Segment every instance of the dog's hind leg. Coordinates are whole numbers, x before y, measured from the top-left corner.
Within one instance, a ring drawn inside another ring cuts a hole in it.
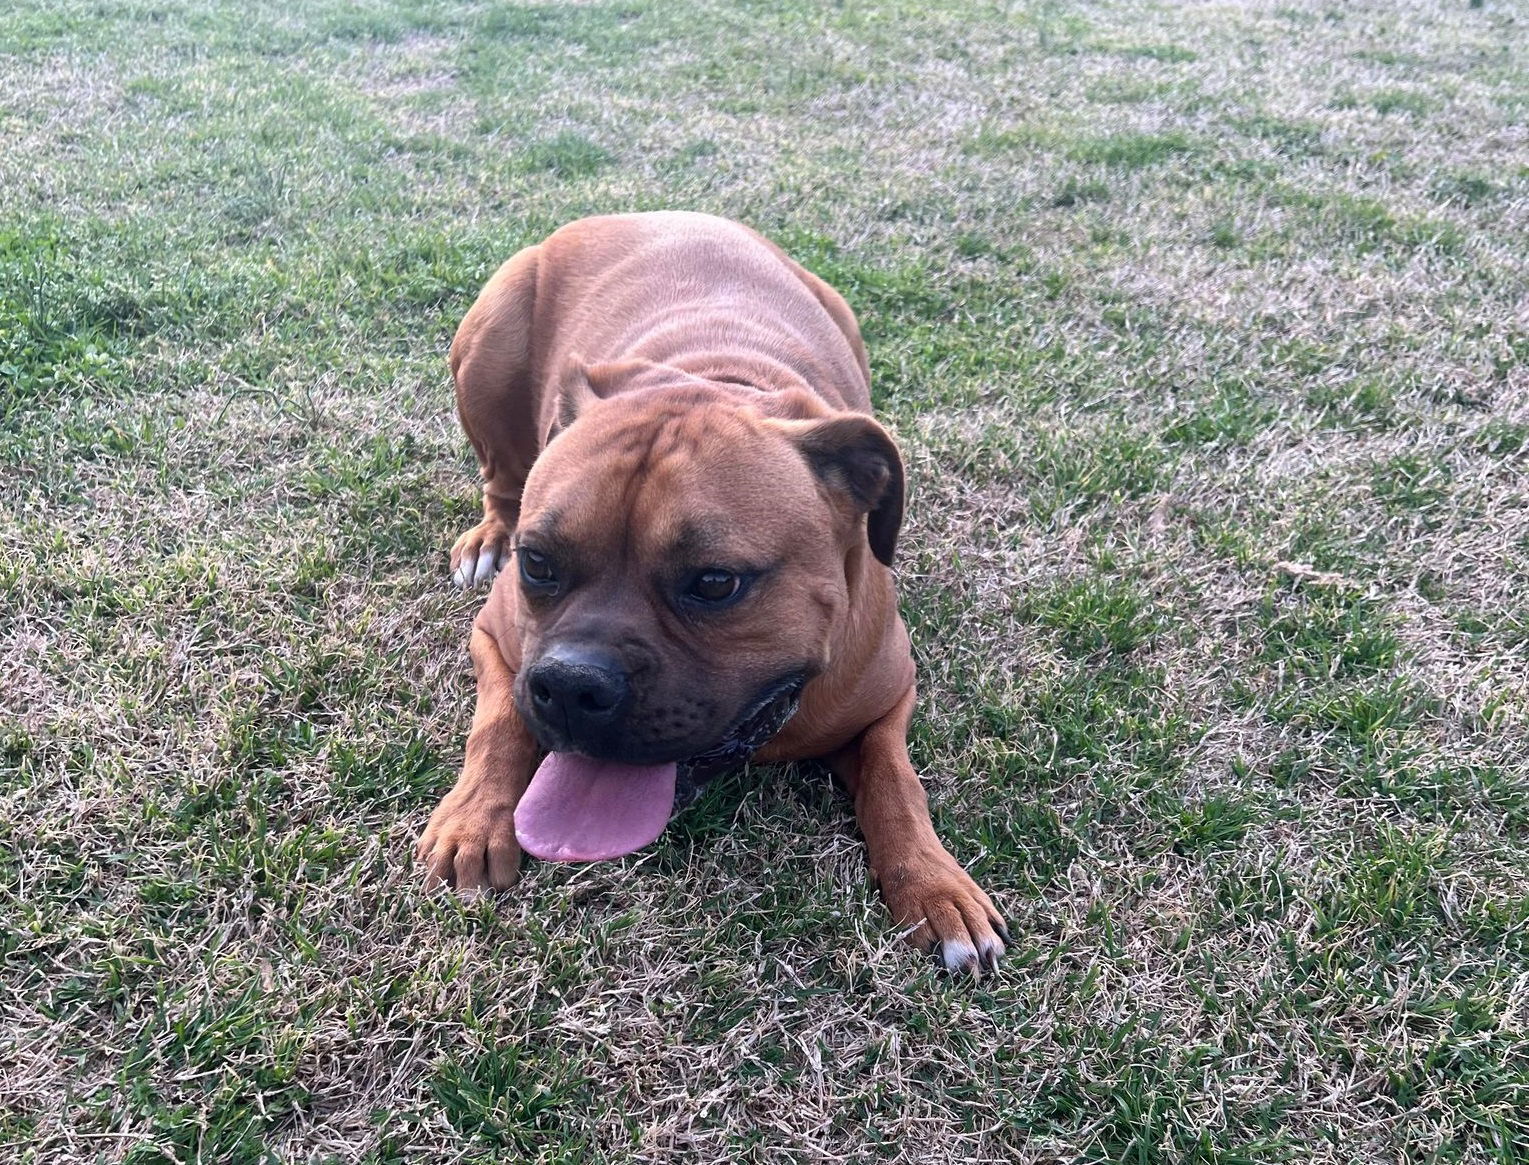
[[[450,566],[455,583],[465,588],[488,582],[506,561],[519,514],[522,488],[539,446],[536,387],[531,378],[531,330],[539,247],[529,247],[516,254],[496,272],[457,330],[451,349],[450,360],[460,421],[479,459],[483,481],[484,519],[459,537],[452,550]]]

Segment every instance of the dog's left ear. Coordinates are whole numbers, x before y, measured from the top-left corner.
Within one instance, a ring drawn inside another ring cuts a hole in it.
[[[867,514],[867,537],[874,556],[885,565],[891,566],[905,509],[905,478],[903,464],[898,448],[884,428],[866,415],[846,414],[819,421],[787,422],[790,435],[815,473],[827,486],[847,496],[856,509]]]

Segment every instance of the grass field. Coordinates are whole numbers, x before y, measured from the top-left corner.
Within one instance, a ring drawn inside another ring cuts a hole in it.
[[[0,1152],[3,1162],[491,1161],[1508,1162],[1529,1160],[1529,79],[1529,10],[1521,3],[668,3],[511,4],[20,0],[0,9]],[[862,317],[880,412],[905,448],[913,496],[899,574],[923,683],[913,749],[945,841],[1007,910],[1015,943],[998,979],[948,980],[901,944],[870,887],[849,806],[813,768],[751,771],[721,782],[646,853],[579,869],[529,864],[520,890],[498,905],[424,895],[410,847],[459,764],[471,703],[465,632],[481,599],[447,585],[446,549],[477,512],[473,461],[453,415],[443,355],[456,322],[499,260],[577,215],[660,206],[709,210],[752,223],[838,287]]]

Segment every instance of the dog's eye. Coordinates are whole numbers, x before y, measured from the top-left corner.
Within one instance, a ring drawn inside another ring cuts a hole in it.
[[[556,583],[556,575],[551,562],[545,555],[522,546],[518,551],[521,576],[526,583],[536,587],[543,588]]]
[[[738,575],[728,571],[716,569],[710,569],[699,574],[691,584],[688,594],[692,598],[711,603],[723,602],[735,596],[739,591],[743,581]]]

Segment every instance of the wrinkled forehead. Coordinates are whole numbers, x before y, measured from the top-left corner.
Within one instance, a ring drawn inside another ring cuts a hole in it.
[[[520,529],[528,536],[551,537],[582,550],[699,562],[756,557],[775,552],[816,504],[817,492],[805,462],[786,441],[742,424],[707,424],[693,416],[689,425],[655,423],[627,425],[603,432],[577,425],[549,446],[528,480]]]

